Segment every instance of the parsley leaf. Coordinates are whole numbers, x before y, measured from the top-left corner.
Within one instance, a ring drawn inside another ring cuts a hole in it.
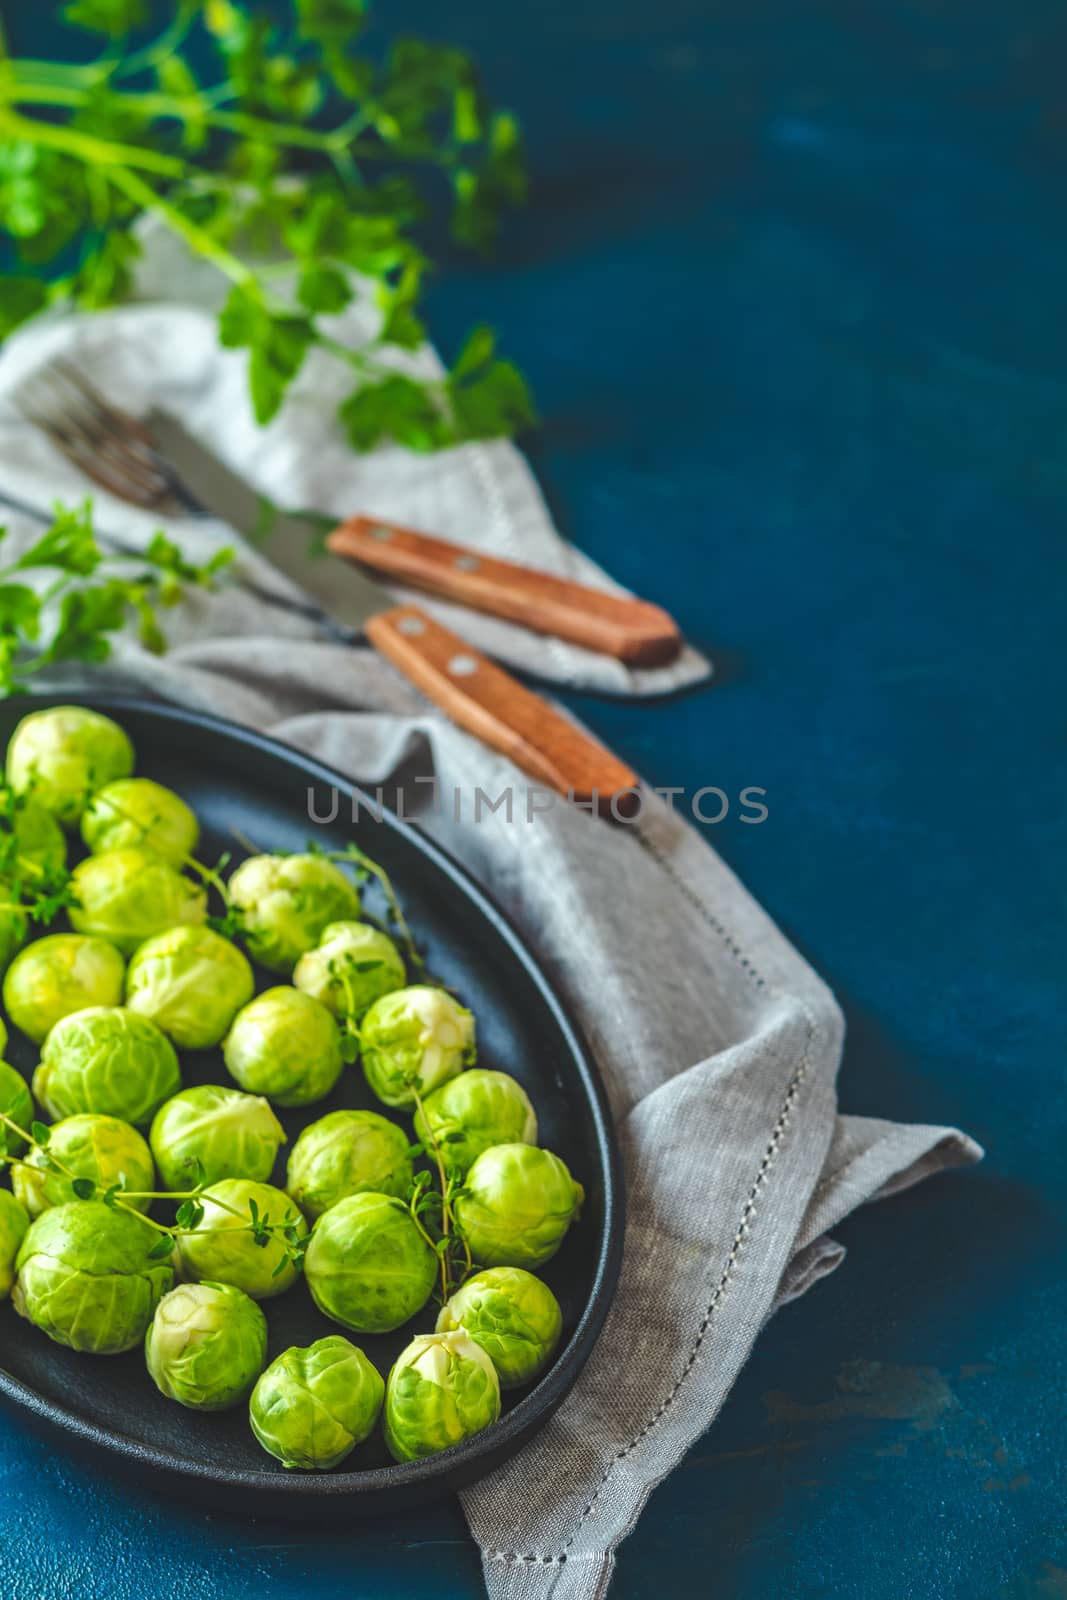
[[[398,374],[390,350],[415,350],[427,338],[420,308],[429,263],[417,229],[446,200],[453,237],[481,253],[491,246],[504,213],[525,198],[521,135],[515,117],[490,105],[471,56],[445,44],[401,37],[386,51],[363,49],[368,0],[176,0],[156,34],[132,49],[126,36],[148,29],[156,10],[143,0],[66,0],[64,20],[113,41],[89,66],[6,58],[0,88],[0,229],[31,272],[0,278],[0,337],[50,303],[67,300],[93,310],[127,295],[140,248],[135,226],[144,210],[231,279],[232,289],[218,320],[222,345],[246,351],[252,408],[261,425],[274,418],[313,348],[354,370],[360,382],[340,406],[340,423],[356,450],[390,440],[421,451],[517,431],[535,416],[526,384],[512,363],[484,354],[485,332],[477,329],[469,371],[459,363],[444,382]],[[341,314],[357,295],[381,309],[379,330],[360,349],[349,349],[318,319]],[[83,624],[70,618],[72,640]]]
[[[161,532],[151,540],[141,559],[145,570],[130,576],[96,544],[89,501],[78,507],[57,507],[52,524],[33,545],[0,570],[0,699],[23,688],[28,677],[45,666],[62,661],[102,662],[111,652],[111,637],[133,620],[143,647],[159,654],[166,646],[156,609],[174,604],[188,587],[210,587],[232,558],[232,550],[220,550],[201,566],[188,562],[176,545]],[[16,574],[41,574],[41,587],[14,580]],[[0,528],[0,545],[7,532]]]

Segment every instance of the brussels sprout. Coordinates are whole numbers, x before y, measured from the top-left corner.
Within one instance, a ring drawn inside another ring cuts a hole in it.
[[[202,1049],[220,1044],[238,1010],[250,1000],[254,992],[254,977],[247,959],[236,946],[208,927],[178,926],[145,941],[132,955],[126,977],[126,1002],[130,1010],[151,1018],[179,1048]]]
[[[33,942],[14,959],[3,980],[3,1001],[12,1022],[35,1042],[40,1043],[55,1023],[73,1012],[95,1006],[113,1006],[121,1003],[125,962],[115,946],[103,938],[78,934],[53,934]]]
[[[182,1088],[178,1060],[172,1045],[154,1023],[123,1008],[96,1006],[72,1013],[55,1024],[41,1046],[41,1058],[33,1079],[34,1096],[54,1120],[86,1111],[113,1116],[134,1124],[148,1123],[162,1103]]]
[[[199,838],[199,824],[193,811],[175,792],[147,778],[122,778],[108,784],[96,792],[81,818],[81,834],[86,847],[95,854],[133,847],[148,849],[174,866],[179,866],[195,851]]]
[[[345,1197],[367,1191],[403,1198],[408,1192],[414,1172],[406,1135],[400,1128],[375,1112],[345,1109],[333,1112],[308,1126],[299,1136],[289,1157],[286,1190],[312,1221]]]
[[[10,1191],[0,1189],[0,1300],[6,1299],[11,1290],[15,1275],[15,1261],[23,1239],[29,1227],[29,1219],[23,1207]]]
[[[173,1269],[164,1262],[149,1259],[159,1235],[135,1214],[97,1201],[74,1201],[48,1209],[30,1225],[16,1259],[17,1279],[11,1296],[14,1309],[55,1341],[79,1351],[97,1354],[118,1354],[141,1342],[160,1296],[172,1286]]]
[[[4,875],[32,882],[65,867],[67,855],[67,841],[62,829],[51,813],[35,800],[15,794],[10,788],[2,788],[0,793],[0,868]]]
[[[362,1351],[342,1336],[331,1334],[304,1348],[292,1347],[272,1362],[257,1382],[250,1401],[250,1423],[258,1442],[288,1468],[327,1470],[339,1464],[371,1433],[381,1409],[385,1385],[380,1375]]]
[[[388,1376],[384,1413],[385,1443],[398,1463],[425,1457],[457,1444],[494,1423],[499,1418],[501,1402],[499,1379],[490,1357],[463,1330],[458,1331],[416,1336],[399,1356]]]
[[[331,923],[324,931],[317,947],[300,956],[293,973],[293,984],[326,1005],[337,1017],[360,1018],[372,1003],[386,993],[403,987],[406,982],[404,962],[393,940],[367,923],[349,921]]]
[[[107,850],[130,850],[131,846],[140,846],[177,868],[191,856],[200,841],[200,825],[195,814],[179,795],[148,778],[118,778],[95,793],[82,814],[82,836],[85,848],[97,856]]]
[[[8,902],[0,905],[0,971],[4,970],[25,941],[28,927],[26,916],[12,899],[16,892],[11,885],[0,880],[0,902]]]
[[[262,1310],[246,1293],[230,1285],[205,1282],[179,1285],[160,1299],[144,1341],[147,1370],[160,1392],[192,1410],[217,1411],[232,1407],[247,1397],[266,1360],[267,1324]]]
[[[212,1184],[224,1179],[241,1177],[261,1183],[270,1177],[278,1149],[285,1142],[286,1134],[266,1099],[223,1086],[205,1085],[185,1089],[162,1105],[152,1123],[148,1140],[166,1190],[178,1191],[193,1187],[201,1170],[203,1183]]]
[[[432,1133],[447,1169],[456,1174],[464,1173],[480,1153],[494,1145],[512,1143],[537,1144],[537,1119],[527,1093],[514,1078],[502,1072],[475,1068],[451,1080],[430,1094],[416,1113],[414,1122],[416,1137],[420,1142],[430,1143]]]
[[[126,777],[134,770],[134,752],[129,738],[118,724],[100,713],[77,706],[63,706],[33,713],[20,720],[8,745],[5,772],[8,784],[19,795],[30,795],[66,827],[74,826],[92,794],[114,779]]]
[[[29,1088],[21,1074],[6,1061],[0,1060],[0,1112],[11,1118],[18,1127],[28,1131],[33,1117],[33,1103]],[[15,1153],[23,1148],[26,1141],[22,1139],[5,1123],[0,1123],[0,1155]]]
[[[135,1127],[112,1116],[85,1114],[69,1117],[52,1125],[46,1151],[34,1146],[23,1160],[12,1168],[12,1188],[32,1219],[51,1206],[62,1205],[76,1198],[71,1179],[47,1163],[50,1157],[63,1164],[77,1178],[90,1179],[101,1193],[116,1184],[126,1191],[145,1192],[154,1189],[155,1173],[149,1147]],[[148,1198],[130,1201],[138,1210],[147,1211],[152,1203]]]
[[[400,1199],[372,1193],[360,1193],[341,1200],[317,1220],[303,1261],[308,1287],[319,1309],[332,1320],[358,1332],[386,1332],[400,1326],[424,1306],[432,1290],[437,1270],[437,1257]]]
[[[363,1068],[369,1087],[382,1102],[394,1108],[409,1108],[416,1103],[415,1090],[423,1097],[461,1072],[475,1057],[473,1015],[440,988],[414,986],[391,992],[375,1002],[365,1014],[359,1034]]]
[[[468,1243],[474,1260],[484,1266],[523,1266],[531,1270],[545,1263],[556,1253],[572,1221],[578,1216],[584,1195],[581,1186],[575,1182],[563,1161],[552,1153],[533,1146],[518,1143],[491,1147],[476,1159],[455,1202],[456,1224]]]
[[[274,1234],[267,1236],[264,1243],[258,1244],[250,1223],[292,1227],[296,1239],[307,1233],[307,1224],[298,1209],[283,1192],[267,1184],[241,1178],[221,1180],[203,1192],[204,1215],[196,1228],[178,1236],[178,1254],[181,1272],[186,1278],[230,1284],[258,1300],[274,1296],[290,1288],[298,1273],[289,1255],[285,1241]]]
[[[203,924],[207,915],[206,891],[148,850],[129,848],[88,857],[75,868],[70,881],[77,901],[68,911],[72,929],[108,939],[127,956],[150,937],[180,924]]]
[[[334,1087],[343,1068],[341,1036],[331,1013],[315,999],[292,987],[280,986],[264,991],[239,1011],[222,1046],[226,1067],[236,1081],[250,1092],[266,1094],[283,1107],[301,1106],[322,1098]]]
[[[496,1267],[480,1272],[466,1281],[441,1308],[436,1325],[437,1332],[451,1332],[461,1328],[490,1356],[504,1390],[529,1383],[544,1369],[558,1344],[562,1328],[562,1316],[558,1300],[545,1283],[522,1268]]]
[[[328,924],[359,917],[360,903],[356,888],[340,869],[324,857],[312,854],[287,855],[260,855],[244,861],[231,876],[228,886],[230,904],[241,913],[243,937],[253,958],[272,971],[289,975],[300,956],[315,946]]]

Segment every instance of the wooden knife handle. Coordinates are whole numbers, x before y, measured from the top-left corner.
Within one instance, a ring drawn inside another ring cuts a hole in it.
[[[678,626],[664,610],[646,601],[613,595],[377,519],[355,515],[331,532],[326,541],[328,549],[409,584],[477,609],[612,656],[630,664],[657,665],[672,660],[682,647]]]
[[[416,606],[406,605],[376,615],[364,624],[364,633],[374,647],[457,724],[512,760],[527,774],[558,793],[576,801],[595,804],[597,811],[620,818],[634,814],[640,807],[637,775],[601,744],[582,731],[549,704]]]

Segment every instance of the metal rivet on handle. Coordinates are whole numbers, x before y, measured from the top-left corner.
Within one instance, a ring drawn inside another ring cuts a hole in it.
[[[381,542],[388,542],[393,536],[393,530],[383,525],[373,525],[367,530],[369,536],[375,540]]]
[[[480,560],[477,556],[470,554],[461,554],[455,558],[454,564],[457,569],[470,572],[478,569],[480,565]]]
[[[478,670],[478,660],[470,655],[459,654],[453,657],[448,664],[448,670],[452,675],[463,677],[472,675]]]
[[[409,636],[416,636],[425,632],[425,623],[420,617],[413,615],[407,615],[400,618],[397,623],[398,631]]]

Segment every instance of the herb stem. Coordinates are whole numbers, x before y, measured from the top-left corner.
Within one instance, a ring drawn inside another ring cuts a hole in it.
[[[382,136],[364,141],[357,138],[373,121],[371,113],[361,108],[332,130],[319,130],[296,123],[275,121],[252,114],[216,109],[230,93],[225,83],[198,90],[196,97],[184,98],[158,91],[122,92],[122,104],[130,111],[153,120],[175,120],[185,124],[193,123],[276,147],[314,150],[328,154],[340,153],[372,161],[396,158],[444,167],[454,166],[461,153],[451,146],[442,149]],[[11,61],[3,82],[4,98],[13,105],[85,106],[91,99],[95,88],[110,75],[93,68],[58,69],[45,62]],[[36,130],[53,126],[24,118],[24,137],[33,139]],[[126,164],[135,164],[127,152]]]
[[[110,167],[107,174],[111,183],[144,210],[154,212],[197,253],[213,262],[231,281],[255,292],[258,286],[255,273],[207,232],[162,196],[134,172],[121,164]]]
[[[123,103],[130,111],[155,120],[170,120],[199,124],[280,147],[303,148],[327,152],[342,145],[333,132],[325,132],[291,123],[275,122],[250,114],[215,109],[215,97],[225,93],[225,85],[216,85],[187,100],[157,91],[123,92]],[[46,104],[76,107],[87,104],[93,92],[80,84],[28,76],[17,68],[9,80],[8,98],[12,104]]]
[[[449,1278],[448,1249],[450,1214],[447,1198],[447,1179],[440,1147],[432,1128],[425,1118],[423,1104],[417,1085],[412,1081],[411,1088],[415,1102],[417,1115],[422,1116],[427,1132],[441,1188],[441,1234],[446,1248],[437,1251],[441,1280],[442,1303],[449,1298]]]
[[[183,177],[189,172],[185,162],[147,147],[131,146],[100,138],[69,126],[49,123],[23,117],[8,107],[0,107],[0,134],[61,151],[86,163],[94,163],[100,166],[138,168],[168,177]]]
[[[188,33],[200,7],[197,0],[179,0],[175,15],[169,25],[153,40],[141,50],[131,52],[118,60],[114,75],[116,79],[131,76],[149,67],[157,66],[174,54]]]

